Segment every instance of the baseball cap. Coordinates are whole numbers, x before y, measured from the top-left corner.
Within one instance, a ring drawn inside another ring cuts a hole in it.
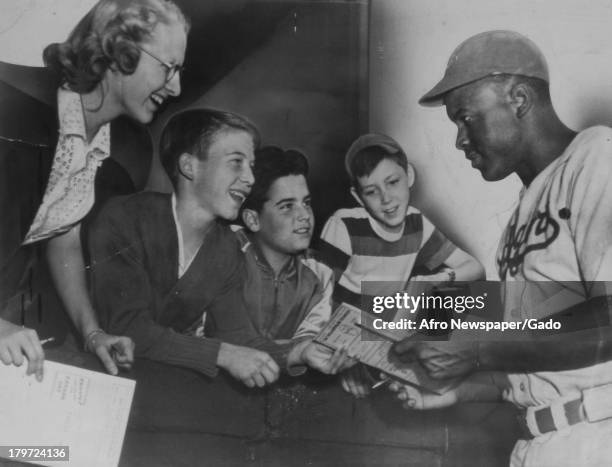
[[[443,105],[442,101],[445,94],[454,89],[486,77],[499,74],[506,74],[519,75],[541,79],[549,82],[548,68],[544,56],[536,45],[531,40],[516,32],[512,31],[497,30],[484,32],[468,38],[455,49],[449,60],[442,80],[419,100],[419,104],[426,106]]]
[[[361,151],[366,148],[375,147],[379,147],[391,154],[401,153],[405,158],[405,154],[400,145],[392,138],[383,134],[372,133],[368,134],[365,134],[359,137],[352,143],[347,152],[345,158],[345,168],[351,180],[354,178],[351,168],[354,157]]]

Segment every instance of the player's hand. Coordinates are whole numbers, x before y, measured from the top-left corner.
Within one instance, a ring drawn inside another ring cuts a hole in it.
[[[8,365],[13,364],[17,366],[21,366],[26,358],[28,362],[27,374],[35,374],[38,381],[42,381],[43,375],[44,351],[37,334],[35,330],[21,327],[7,321],[0,320],[0,359],[3,363]]]
[[[268,384],[272,383],[278,379],[280,370],[275,361],[265,352],[250,348],[226,343],[221,343],[217,359],[217,365],[229,372],[232,376],[240,381],[248,387],[263,387]]]
[[[371,387],[376,381],[370,374],[365,366],[366,365],[358,364],[341,373],[341,383],[344,390],[349,393],[358,398],[365,397],[370,394]]]
[[[477,343],[471,342],[427,341],[428,342],[416,341],[412,336],[394,345],[393,351],[399,358],[402,362],[411,362],[416,360],[426,371],[429,376],[434,379],[445,379],[463,376],[469,374],[478,368],[478,352]]]
[[[113,375],[117,375],[119,368],[126,370],[131,369],[134,359],[134,351],[135,345],[131,338],[124,336],[111,335],[104,332],[98,332],[91,337],[86,344],[86,348],[93,353],[101,360],[107,372]]]
[[[501,401],[503,389],[507,387],[505,373],[477,372],[465,378],[459,378],[450,382],[450,384],[440,395],[426,390],[422,391],[412,386],[395,381],[389,385],[389,389],[394,392],[405,408],[410,409],[424,410],[445,408],[460,402],[472,402]]]
[[[439,395],[425,391],[421,391],[413,386],[407,385],[394,381],[389,385],[389,389],[395,393],[396,398],[402,402],[402,406],[407,409],[424,410],[435,409],[439,409],[451,406],[459,402],[458,390],[452,389]]]
[[[307,341],[303,344],[303,349],[301,352],[301,356],[300,360],[305,364],[325,374],[335,374],[349,368],[358,361],[348,356],[347,349],[341,348],[334,351],[327,347],[312,341]]]

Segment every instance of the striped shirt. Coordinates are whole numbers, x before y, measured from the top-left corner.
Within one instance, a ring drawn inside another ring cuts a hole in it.
[[[403,289],[408,281],[415,266],[433,270],[440,266],[452,254],[456,247],[424,216],[415,207],[408,207],[403,231],[391,234],[383,229],[362,207],[347,209],[340,209],[329,218],[321,233],[320,251],[322,260],[334,270],[336,283],[333,296],[334,305],[345,302],[359,307],[361,303],[362,281],[377,282],[373,291],[369,286],[367,295],[389,295]]]

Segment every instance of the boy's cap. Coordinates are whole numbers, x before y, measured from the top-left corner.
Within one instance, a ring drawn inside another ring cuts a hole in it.
[[[395,140],[388,136],[381,134],[372,133],[370,134],[365,134],[356,139],[351,145],[348,150],[345,157],[345,168],[351,180],[354,179],[351,168],[352,162],[356,154],[365,148],[378,147],[385,149],[392,154],[399,153],[404,154],[403,150]]]
[[[454,89],[486,77],[501,74],[519,75],[536,78],[549,82],[549,74],[545,58],[537,46],[531,40],[520,34],[512,31],[497,30],[484,32],[468,38],[455,49],[449,60],[442,80],[419,100],[419,104],[426,106],[433,106],[442,105],[444,95]]]

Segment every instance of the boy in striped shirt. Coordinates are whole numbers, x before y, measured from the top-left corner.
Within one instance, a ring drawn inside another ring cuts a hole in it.
[[[440,232],[429,220],[410,204],[410,190],[415,180],[415,171],[399,144],[390,137],[379,134],[366,134],[358,138],[350,147],[345,158],[345,166],[351,181],[351,192],[361,207],[337,210],[328,220],[322,231],[320,246],[322,258],[334,271],[336,283],[333,296],[334,306],[344,302],[361,307],[362,281],[377,282],[377,290],[368,290],[368,295],[392,295],[406,288],[409,281],[427,281],[428,285],[446,285],[456,281],[472,281],[484,278],[484,269],[477,260],[457,247]],[[364,379],[365,374],[362,367],[356,366],[346,372],[343,379],[343,388],[357,396],[366,396],[370,385]],[[417,270],[420,275],[413,275]]]

